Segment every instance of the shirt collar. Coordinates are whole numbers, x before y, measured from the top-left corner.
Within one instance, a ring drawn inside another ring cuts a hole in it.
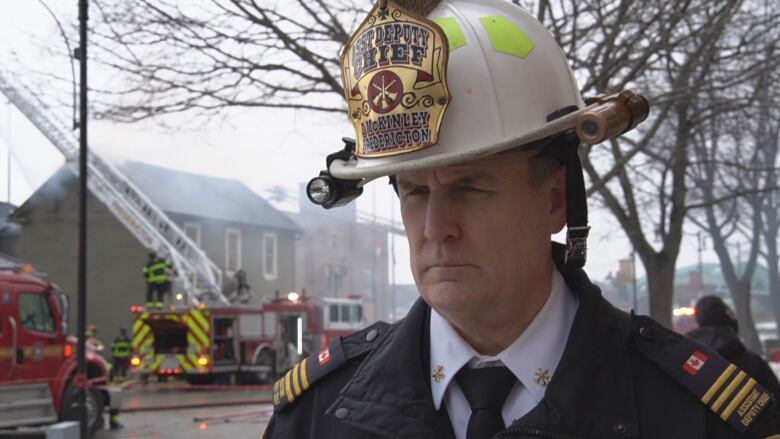
[[[499,360],[510,369],[518,379],[531,393],[538,402],[545,396],[545,386],[541,382],[543,377],[552,378],[562,355],[578,305],[578,299],[571,293],[558,270],[554,267],[552,273],[551,290],[546,302],[523,333],[506,349],[494,357],[482,357],[463,339],[446,319],[432,309],[430,321],[430,351],[431,390],[436,410],[440,409],[441,403],[448,387],[458,370],[469,362],[472,366],[482,362]]]

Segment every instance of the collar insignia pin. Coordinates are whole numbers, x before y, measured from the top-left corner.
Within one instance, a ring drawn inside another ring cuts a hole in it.
[[[534,379],[536,383],[544,387],[548,385],[551,379],[551,377],[548,369],[538,368],[534,375]]]
[[[432,376],[433,379],[438,383],[439,383],[444,379],[445,375],[444,370],[444,366],[440,365],[437,365],[434,370]]]

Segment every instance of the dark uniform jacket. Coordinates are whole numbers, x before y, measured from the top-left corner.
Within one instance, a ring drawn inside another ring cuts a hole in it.
[[[774,398],[760,387],[743,386],[750,381],[715,352],[668,330],[646,317],[626,314],[610,305],[581,270],[567,270],[559,267],[569,287],[579,298],[579,305],[562,358],[541,402],[534,409],[493,437],[521,439],[671,439],[780,438],[780,424],[770,408]],[[265,439],[409,439],[454,438],[446,407],[435,409],[430,388],[430,369],[428,353],[430,307],[419,299],[405,318],[392,325],[380,323],[331,343],[328,347],[306,359],[274,385],[275,411],[264,434]],[[729,415],[725,422],[719,415],[727,409]]]

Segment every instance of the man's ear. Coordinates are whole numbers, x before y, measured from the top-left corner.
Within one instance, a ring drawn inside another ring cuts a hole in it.
[[[550,174],[547,185],[547,192],[549,203],[549,224],[550,228],[549,233],[554,234],[560,232],[563,228],[566,222],[566,203],[567,199],[566,194],[566,167],[562,166]]]

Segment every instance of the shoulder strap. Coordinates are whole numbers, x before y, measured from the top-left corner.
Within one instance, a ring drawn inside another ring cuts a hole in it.
[[[729,362],[714,350],[697,342],[691,338],[676,334],[647,317],[632,315],[632,337],[641,352],[677,382],[690,391],[714,413],[741,433],[745,432],[773,402],[774,396],[737,366]]]
[[[344,337],[337,337],[333,339],[317,353],[313,354],[299,362],[293,367],[280,379],[274,383],[272,396],[275,413],[293,402],[318,381],[329,374],[338,369],[351,360],[366,354],[387,331],[390,326],[387,322],[377,322],[360,331]]]

